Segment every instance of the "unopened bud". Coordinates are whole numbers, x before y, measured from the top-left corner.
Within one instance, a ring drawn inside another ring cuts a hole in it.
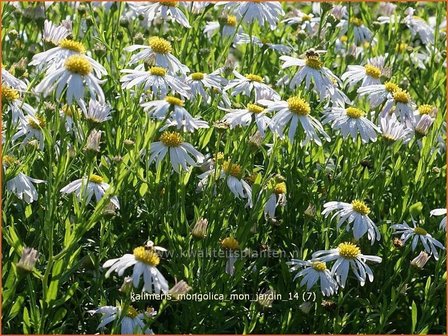
[[[192,236],[199,239],[206,237],[207,233],[208,223],[207,219],[203,218],[200,218],[195,224],[192,230]]]
[[[27,247],[25,247],[23,251],[20,259],[16,266],[21,269],[28,272],[32,272],[36,263],[37,262],[39,253],[35,249]]]

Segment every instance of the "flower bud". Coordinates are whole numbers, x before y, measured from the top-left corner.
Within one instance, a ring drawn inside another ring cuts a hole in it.
[[[314,217],[316,213],[316,208],[313,204],[309,204],[307,208],[304,213],[305,213],[306,216],[310,217]]]
[[[91,152],[100,152],[100,147],[101,133],[102,132],[95,129],[93,129],[89,135],[87,139],[87,141],[84,151]]]
[[[183,280],[181,280],[181,281],[177,283],[170,289],[168,293],[176,300],[181,300],[184,295],[189,292],[192,288]]]
[[[419,216],[422,213],[423,205],[421,202],[417,202],[410,206],[409,211],[412,217],[415,218]]]
[[[424,251],[421,251],[419,255],[412,260],[410,264],[414,267],[420,270],[422,270],[429,259],[430,258],[428,254]]]
[[[304,314],[308,314],[313,306],[314,304],[313,302],[307,301],[305,302],[303,302],[300,306],[299,304],[299,308]]]
[[[20,259],[16,266],[21,269],[28,272],[32,272],[36,263],[37,262],[39,253],[35,249],[27,247],[25,247],[23,251]]]
[[[200,218],[195,224],[192,230],[192,236],[198,239],[203,239],[207,234],[208,221],[204,218]]]
[[[263,293],[260,293],[258,296],[257,302],[264,308],[271,308],[276,294],[271,288]]]
[[[121,292],[125,293],[129,293],[133,286],[132,279],[132,277],[128,276],[126,277],[125,277],[121,286],[119,290]]]
[[[422,136],[426,136],[428,133],[434,121],[434,119],[430,116],[426,114],[427,115],[422,115],[420,119],[415,127],[415,132]]]

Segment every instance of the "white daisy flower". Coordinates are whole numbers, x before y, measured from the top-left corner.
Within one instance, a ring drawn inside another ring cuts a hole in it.
[[[132,254],[126,254],[119,258],[109,260],[104,263],[103,268],[110,268],[106,274],[106,279],[113,271],[117,272],[118,276],[123,276],[124,272],[130,267],[133,267],[132,279],[133,285],[137,289],[139,286],[142,275],[144,281],[143,289],[144,292],[160,294],[161,292],[166,294],[169,289],[168,283],[160,271],[156,268],[160,262],[160,257],[157,251],[166,251],[166,249],[147,244],[146,246],[140,246],[134,249]]]
[[[406,91],[399,89],[387,97],[387,100],[380,115],[381,117],[385,117],[390,113],[395,113],[401,122],[405,124],[409,127],[413,126],[415,122],[415,118],[414,113],[415,109],[415,105],[410,96]]]
[[[331,212],[336,211],[331,219],[337,217],[338,222],[337,226],[338,230],[345,222],[347,233],[352,225],[352,228],[355,240],[358,240],[367,233],[368,238],[373,246],[375,240],[379,241],[381,238],[380,232],[375,224],[368,216],[370,209],[363,201],[355,200],[350,203],[340,202],[328,202],[324,204],[324,209],[322,212],[326,219]]]
[[[225,91],[233,89],[231,95],[235,96],[241,93],[246,96],[251,97],[252,93],[254,96],[254,100],[257,101],[261,99],[275,100],[279,100],[280,98],[279,94],[269,86],[263,83],[263,77],[253,74],[248,74],[245,76],[243,76],[236,71],[233,71],[233,73],[236,78],[230,81],[224,89]]]
[[[414,131],[419,134],[423,136],[427,135],[428,132],[434,122],[438,112],[437,107],[428,104],[420,105],[416,111],[414,111]]]
[[[195,72],[188,76],[185,80],[191,91],[191,98],[194,100],[198,98],[198,97],[202,97],[202,103],[211,103],[211,96],[207,91],[211,90],[215,90],[217,92],[221,92],[221,84],[222,78],[215,73],[208,74],[200,72]]]
[[[419,119],[415,121],[415,125],[414,130],[416,133],[422,136],[426,136],[435,120],[435,118],[433,118],[429,115],[427,114],[426,115],[422,115]]]
[[[429,24],[419,17],[414,15],[415,9],[409,7],[405,12],[407,16],[403,20],[403,21],[411,31],[412,36],[418,35],[423,43],[424,44],[434,44],[434,30]]]
[[[324,106],[326,109],[330,104],[330,103],[337,106],[345,106],[346,104],[350,104],[352,103],[350,99],[348,97],[343,91],[336,87],[335,86],[333,94],[330,91],[329,99],[325,105]]]
[[[334,3],[330,13],[338,20],[349,17],[348,16],[348,10],[346,6],[344,5],[336,5]]]
[[[377,139],[377,132],[380,133],[380,129],[373,123],[365,117],[365,112],[357,108],[353,107],[344,108],[340,107],[333,107],[325,111],[325,116],[322,122],[324,124],[331,123],[332,128],[340,131],[343,138],[347,138],[350,134],[355,142],[359,132],[359,134],[363,143],[367,143],[370,141],[375,142]]]
[[[404,245],[411,237],[412,239],[412,244],[411,246],[413,252],[417,246],[419,240],[420,240],[426,252],[433,255],[436,260],[440,259],[436,247],[437,247],[443,250],[445,249],[444,245],[435,239],[424,229],[415,225],[415,221],[413,221],[413,227],[411,227],[405,222],[402,224],[396,224],[391,226],[392,229],[394,229],[394,234],[401,234],[400,238]]]
[[[340,84],[340,81],[328,68],[324,67],[322,62],[320,61],[319,56],[313,53],[307,52],[306,59],[300,59],[288,56],[281,56],[280,59],[285,62],[282,66],[283,69],[294,66],[300,67],[298,72],[293,76],[289,83],[289,85],[292,90],[301,85],[304,80],[305,82],[305,86],[307,90],[311,88],[311,84],[313,81],[315,91],[319,94],[320,100],[324,100],[328,94],[333,94],[336,82]]]
[[[239,242],[234,238],[232,237],[225,237],[221,242],[221,247],[226,250],[228,258],[226,264],[226,273],[232,276],[234,273],[235,268],[234,265],[238,258],[238,253],[234,252],[240,250]]]
[[[221,33],[221,35],[225,38],[236,36],[237,32],[241,31],[241,27],[237,29],[237,20],[236,16],[230,15],[225,16],[227,17],[222,18],[218,21],[207,22],[204,29],[204,34],[207,34],[208,38],[210,38],[217,33]]]
[[[1,87],[2,101],[3,113],[7,114],[7,113],[11,112],[11,120],[12,124],[17,124],[20,120],[24,120],[26,115],[35,115],[36,113],[35,109],[30,105],[21,100],[20,97],[19,91],[13,88],[8,86],[2,85]]]
[[[215,3],[215,6],[219,6],[224,5],[224,11],[230,11],[234,14],[245,23],[251,23],[258,20],[259,25],[263,27],[265,23],[268,23],[271,29],[275,28],[280,17],[284,15],[284,12],[281,6],[281,3],[276,1],[258,2],[246,1],[242,2],[228,1]]]
[[[285,206],[286,202],[286,186],[285,182],[278,182],[280,183],[275,183],[272,188],[271,193],[264,207],[264,214],[266,218],[275,218],[275,213],[277,206]]]
[[[66,88],[65,97],[67,104],[71,105],[74,99],[83,110],[87,109],[84,101],[85,89],[89,91],[91,98],[101,102],[105,102],[105,97],[101,87],[102,81],[93,74],[93,71],[102,74],[107,74],[105,69],[97,63],[92,63],[84,56],[74,55],[67,58],[62,67],[47,72],[45,78],[36,86],[35,91],[38,93],[42,93],[45,97],[49,95],[51,91],[55,90],[56,98],[59,100],[65,87]]]
[[[2,66],[1,69],[2,81],[2,85],[5,85],[17,90],[20,90],[25,91],[27,88],[27,84],[23,81],[19,79],[18,79],[11,74]]]
[[[310,115],[311,108],[308,102],[297,96],[291,97],[286,101],[281,101],[275,102],[264,100],[259,101],[260,104],[267,106],[267,112],[273,111],[277,111],[271,121],[271,129],[281,137],[283,137],[284,131],[289,123],[288,137],[292,143],[295,141],[295,136],[299,122],[305,135],[305,139],[302,141],[302,145],[306,145],[310,140],[321,146],[322,144],[319,135],[323,136],[326,141],[330,141],[330,138],[318,120]]]
[[[190,96],[189,87],[184,82],[177,78],[168,74],[166,69],[161,67],[151,67],[148,71],[144,71],[143,65],[133,70],[125,69],[120,72],[124,74],[120,80],[124,89],[130,89],[135,86],[138,86],[145,90],[151,90],[152,97],[157,98],[164,98],[170,93],[176,93],[184,97],[189,98]]]
[[[38,193],[36,189],[33,184],[44,183],[47,181],[32,178],[20,172],[17,176],[7,181],[6,185],[6,189],[11,192],[15,194],[18,198],[24,201],[29,204],[37,200],[38,198]]]
[[[106,103],[99,102],[95,100],[91,99],[89,102],[89,105],[88,110],[83,111],[86,119],[95,123],[102,123],[108,120],[112,119],[111,112],[111,106]]]
[[[300,268],[304,268],[296,274],[293,279],[295,281],[297,278],[302,277],[300,284],[300,286],[306,285],[307,291],[310,291],[313,286],[319,281],[322,294],[325,296],[329,296],[337,293],[338,287],[337,283],[333,277],[332,273],[326,267],[325,262],[312,260],[306,261],[295,259],[290,259],[292,260],[286,263],[291,266],[290,271],[293,272],[297,271]]]
[[[143,49],[136,54],[132,56],[129,63],[134,64],[140,61],[143,61],[151,63],[156,66],[168,69],[170,73],[174,74],[180,72],[184,77],[189,70],[189,68],[181,63],[176,57],[171,54],[172,50],[171,43],[164,39],[159,37],[150,37],[148,41],[149,46],[141,45],[133,45],[124,49],[125,51],[132,52],[139,49]]]
[[[123,314],[123,310],[119,307],[109,306],[104,306],[94,310],[90,310],[89,313],[94,314],[102,314],[101,321],[97,328],[98,329],[102,329],[108,324],[114,321],[119,320],[121,326],[120,333],[129,335],[142,334],[153,334],[152,330],[145,326],[145,321],[144,321],[146,313],[139,313],[134,307],[130,306],[127,307],[127,311]]]
[[[35,138],[38,141],[40,150],[43,150],[45,144],[44,139],[44,135],[41,129],[45,127],[45,120],[40,116],[29,115],[20,120],[17,132],[12,136],[11,141],[15,142],[14,141],[23,136],[25,136],[21,142],[23,146]]]
[[[177,173],[180,173],[181,169],[188,170],[190,166],[196,166],[204,162],[205,157],[190,144],[184,141],[180,133],[165,131],[160,137],[160,141],[152,143],[150,147],[150,154],[149,163],[155,161],[158,166],[169,152],[170,161],[173,168]]]
[[[332,275],[336,275],[336,282],[344,289],[346,282],[350,268],[351,268],[355,276],[359,281],[361,286],[364,286],[367,280],[373,283],[374,276],[372,270],[366,263],[366,261],[371,261],[377,263],[381,263],[383,258],[371,255],[363,255],[359,247],[351,243],[343,242],[334,249],[318,251],[312,254],[312,258],[318,261],[328,262],[335,261],[332,267],[331,272]]]
[[[246,109],[233,109],[219,108],[229,113],[223,117],[222,122],[228,123],[231,130],[237,126],[241,126],[246,127],[252,124],[253,120],[256,123],[258,130],[264,138],[265,131],[268,127],[271,121],[271,120],[266,114],[267,112],[265,108],[259,105],[255,104],[247,104]]]
[[[187,28],[191,28],[187,18],[183,12],[179,9],[178,5],[184,6],[184,2],[174,1],[164,1],[162,2],[158,2],[146,4],[143,4],[138,7],[138,14],[144,15],[148,21],[152,23],[154,20],[171,21],[175,21]]]
[[[447,227],[446,223],[447,221],[447,209],[443,208],[438,208],[440,209],[435,209],[430,212],[430,215],[433,216],[445,216],[440,223],[439,229],[446,231]]]
[[[268,40],[264,39],[260,39],[259,37],[255,36],[251,36],[245,33],[238,33],[238,34],[235,38],[235,44],[239,45],[244,44],[252,44],[257,46],[260,48],[265,48],[273,50],[283,54],[290,53],[294,50],[290,47],[283,44],[279,44],[271,43]]]
[[[370,58],[365,66],[355,65],[348,65],[348,69],[341,77],[342,81],[347,81],[350,87],[354,86],[361,81],[361,87],[373,85],[381,84],[380,79],[384,69],[385,60],[385,56],[378,56],[380,57]]]
[[[340,35],[346,35],[348,31],[349,27],[353,27],[354,37],[354,41],[357,46],[365,42],[371,42],[373,37],[373,33],[366,27],[361,19],[353,17],[348,20],[343,18],[336,27],[340,29]]]
[[[404,143],[406,143],[410,141],[412,137],[412,130],[408,128],[397,120],[396,116],[392,114],[383,118],[380,118],[381,134],[382,138],[390,142],[401,141]]]
[[[295,8],[292,12],[292,16],[281,21],[289,25],[299,25],[300,29],[305,32],[311,36],[315,36],[318,32],[321,19],[319,16],[316,16],[312,13],[307,14]]]
[[[160,131],[163,131],[171,127],[175,127],[180,130],[184,132],[190,132],[190,133],[194,132],[199,129],[205,128],[209,128],[209,125],[207,121],[203,120],[199,117],[194,117],[194,118],[179,122],[175,119],[171,117],[169,118],[168,118],[164,126],[160,128],[159,132]]]
[[[96,73],[96,77],[101,77],[102,74],[107,74],[106,70],[97,62],[86,54],[86,50],[83,44],[72,40],[64,39],[59,42],[57,47],[48,50],[34,55],[29,65],[35,65],[39,71],[46,70],[47,74],[52,73],[64,67],[66,61],[72,56],[81,56],[86,59]]]
[[[75,124],[73,117],[74,109],[68,106],[69,105],[65,105],[60,109],[59,114],[64,121],[65,119],[65,128],[67,132],[68,133],[72,133],[74,132]]]
[[[86,203],[90,203],[91,200],[94,195],[97,202],[99,202],[110,187],[109,184],[105,183],[103,178],[98,175],[93,174],[88,178],[78,179],[70,183],[59,191],[66,194],[73,193],[76,195],[79,200],[85,200]],[[115,196],[110,197],[110,201],[117,209],[121,208],[117,197]]]
[[[378,14],[382,15],[383,16],[389,16],[393,15],[396,9],[397,5],[393,3],[387,2],[381,2],[379,5],[378,10]]]
[[[185,128],[188,132],[192,132],[199,128],[203,128],[202,125],[203,121],[202,120],[198,123],[199,119],[193,118],[190,114],[184,107],[184,101],[178,98],[172,96],[168,96],[161,100],[152,101],[141,104],[143,108],[150,116],[155,118],[159,120],[163,120],[169,116],[169,123],[172,124],[175,122],[178,129]]]
[[[247,199],[247,204],[251,209],[253,205],[252,198],[252,190],[250,186],[243,178],[243,171],[242,167],[238,164],[229,162],[230,161],[224,161],[221,168],[220,173],[220,178],[226,180],[226,183],[231,192],[238,198]],[[211,165],[209,170],[198,176],[200,180],[200,184],[204,185],[210,176],[215,172],[215,168]]]
[[[51,21],[47,20],[46,19],[44,23],[43,40],[47,42],[51,42],[52,44],[57,45],[63,40],[67,38],[71,33],[65,26],[61,25],[57,26],[52,23]]]
[[[384,84],[379,84],[362,87],[358,88],[357,93],[361,96],[367,95],[369,99],[370,104],[372,108],[377,107],[385,101],[392,98],[394,93],[401,90],[398,85],[392,82],[387,82]]]

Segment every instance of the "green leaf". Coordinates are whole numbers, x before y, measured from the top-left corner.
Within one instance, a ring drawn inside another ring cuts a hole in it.
[[[412,319],[411,334],[414,334],[415,332],[416,327],[417,323],[417,316],[418,310],[417,312],[417,307],[414,301],[412,301]]]
[[[140,186],[139,191],[139,195],[142,197],[147,193],[148,189],[148,184],[146,183],[142,183]]]

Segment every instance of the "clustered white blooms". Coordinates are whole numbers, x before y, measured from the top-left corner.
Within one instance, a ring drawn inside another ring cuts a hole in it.
[[[210,127],[204,113],[195,117],[190,113],[195,105],[208,107],[219,101],[220,124],[233,131],[239,127],[248,128],[254,124],[262,139],[270,132],[276,137],[306,146],[314,144],[319,146],[340,134],[342,138],[362,143],[376,142],[379,135],[386,140],[409,142],[413,135],[426,135],[437,118],[437,107],[425,104],[418,107],[409,93],[392,80],[394,74],[389,72],[390,54],[379,55],[362,62],[347,65],[345,73],[338,77],[324,50],[309,49],[302,53],[292,46],[270,42],[245,31],[240,23],[274,29],[285,14],[281,3],[276,1],[227,1],[214,4],[224,14],[219,21],[208,22],[203,31],[210,38],[233,38],[233,47],[244,45],[272,50],[281,64],[280,79],[275,83],[275,75],[247,73],[236,66],[229,70],[224,67],[207,72],[194,72],[178,58],[182,53],[162,36],[167,22],[189,29],[195,13],[201,13],[209,3],[168,2],[132,3],[130,18],[141,16],[147,26],[162,24],[159,36],[152,36],[143,44],[133,44],[124,49],[126,55],[120,79],[121,86],[156,125],[156,140],[149,144],[147,164],[155,163],[158,170],[167,159],[170,172],[187,175],[193,168],[208,165],[198,177],[200,189],[207,183],[216,188],[220,179],[236,199],[245,201],[246,207],[254,207],[252,177],[243,163],[217,158],[206,160],[212,154],[202,155],[207,146],[197,149],[187,141],[196,132]],[[80,107],[86,120],[97,125],[113,118],[111,105],[106,101],[102,86],[109,74],[105,67],[93,59],[82,43],[71,38],[71,27],[64,23],[58,26],[46,19],[42,38],[56,46],[33,56],[30,63],[43,78],[31,91],[40,99],[53,95],[70,108],[75,103]],[[360,246],[344,241],[333,249],[314,252],[310,260],[293,259],[288,263],[296,274],[294,280],[301,277],[300,285],[309,290],[318,282],[323,296],[333,295],[346,285],[350,269],[362,287],[375,276],[367,262],[381,263],[382,257],[362,254]],[[169,283],[157,267],[164,249],[150,241],[145,245],[134,248],[133,253],[105,261],[106,278],[115,272],[121,277],[130,267],[132,285],[149,293],[169,293]],[[2,97],[6,113],[11,115],[11,123],[18,126],[11,139],[24,145],[36,140],[39,148],[43,151],[45,121],[35,108],[25,102],[22,93],[28,89],[28,84],[2,69]],[[326,219],[333,211],[337,229],[345,224],[346,231],[352,231],[357,244],[365,235],[372,245],[382,238],[378,228],[369,215],[371,210],[363,201],[354,200],[350,203],[335,201],[325,203],[322,214]],[[331,14],[338,22],[339,36],[337,48],[357,57],[363,53],[362,43],[375,44],[374,34],[358,16],[349,16],[346,6],[334,4]],[[105,196],[115,208],[120,209],[120,202],[110,186],[102,176],[92,174],[72,181],[59,191],[64,194],[74,194],[79,201],[89,204],[94,196],[99,203]],[[104,306],[92,311],[103,315],[99,328],[120,319],[122,334],[153,333],[144,323],[145,313],[139,313],[132,307]],[[393,6],[383,9],[378,21],[383,24],[402,22],[429,48],[434,41],[434,29],[422,19],[414,16],[414,9],[408,9],[404,18],[395,18]],[[404,242],[411,240],[412,251],[421,242],[426,252],[438,259],[438,250],[445,247],[421,227],[411,227],[405,222],[391,226]],[[273,179],[273,183],[261,191],[260,196],[267,191],[263,211],[266,220],[275,219],[278,207],[287,205],[287,187],[296,182]],[[321,6],[314,3],[310,14],[297,10],[282,21],[289,25],[299,25],[301,30],[314,37],[330,28],[321,24]],[[28,204],[39,199],[35,184],[46,182],[20,173],[6,182],[6,189]],[[235,271],[236,251],[240,246],[234,238],[226,238],[221,245],[231,252],[225,271],[232,276]],[[344,44],[349,27],[354,27],[354,45],[350,51]],[[446,209],[434,209],[430,216],[444,216],[439,227],[446,231]],[[60,112],[66,117],[66,131],[71,131],[75,121],[66,109]],[[92,148],[99,148],[102,133],[93,129],[89,135],[97,140]],[[428,58],[423,60],[414,54],[424,68]],[[323,127],[336,131],[331,137]],[[241,106],[240,98],[250,102]],[[281,96],[282,89],[291,95]]]

